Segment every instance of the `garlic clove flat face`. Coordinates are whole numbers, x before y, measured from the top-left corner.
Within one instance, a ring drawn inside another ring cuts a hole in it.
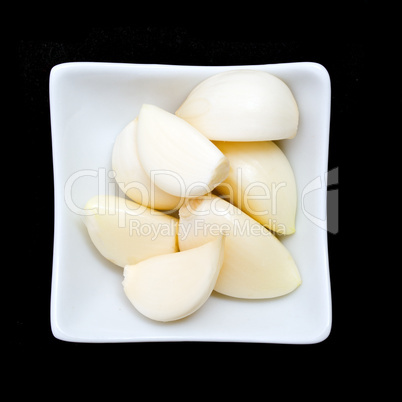
[[[146,260],[134,265],[127,265],[124,269],[124,276],[123,285],[125,294],[137,310],[148,318],[163,322],[181,319],[197,311],[208,299],[213,289],[217,279],[223,262],[224,236],[220,236],[198,247],[181,252],[157,256]]]
[[[138,118],[136,118],[127,124],[127,125],[119,134],[116,138],[113,148],[112,159],[112,168],[116,174],[115,178],[120,188],[129,198],[137,203],[154,209],[172,212],[180,208],[184,199],[167,193],[156,186],[145,172],[139,160],[137,150],[137,132]]]
[[[223,199],[211,194],[210,195],[188,200],[179,211],[179,247],[181,251],[197,247],[223,233],[226,235],[223,265],[214,289],[219,293],[238,298],[257,299],[278,297],[289,293],[296,289],[301,283],[301,278],[295,262],[289,251],[272,233],[242,211]]]
[[[193,89],[175,114],[188,122],[211,140],[226,141],[256,141],[275,140],[293,138],[297,132],[299,120],[299,112],[297,103],[292,92],[285,82],[273,75],[262,71],[246,69],[240,69],[219,73],[204,80]]]
[[[228,177],[214,190],[219,194],[254,219],[269,229],[279,234],[289,235],[295,232],[295,222],[297,206],[297,194],[296,183],[293,170],[286,156],[278,146],[273,141],[249,142],[222,142],[216,141],[214,143],[230,161],[230,171]]]
[[[84,222],[93,243],[101,255],[118,266],[123,267],[128,264],[134,264],[150,257],[162,254],[173,253],[178,251],[177,233],[178,219],[165,214],[159,211],[153,210],[121,197],[100,195],[90,198],[85,207],[89,214],[84,217]]]
[[[138,118],[137,139],[137,147],[139,159],[146,173],[154,184],[164,191],[177,197],[196,197],[210,192],[221,182],[226,178],[229,172],[229,161],[216,146],[196,129],[184,120],[156,106],[144,104],[141,108]]]

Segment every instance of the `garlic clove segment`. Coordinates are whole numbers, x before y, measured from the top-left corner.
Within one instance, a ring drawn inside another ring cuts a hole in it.
[[[295,262],[290,253],[286,248],[272,233],[246,214],[228,202],[212,194],[189,200],[179,209],[179,247],[181,251],[193,248],[201,245],[223,232],[226,236],[223,265],[214,289],[218,292],[232,297],[254,299],[278,297],[290,293],[301,284],[301,278]]]
[[[217,279],[223,262],[224,236],[220,236],[198,247],[181,252],[157,256],[146,260],[134,265],[127,265],[124,269],[123,289],[126,295],[130,301],[139,312],[151,319],[164,322],[181,319],[197,311],[208,299],[213,289]]]
[[[100,195],[90,198],[85,207],[87,214],[83,219],[93,244],[105,258],[119,266],[123,267],[128,264],[133,264],[156,255],[178,252],[177,233],[178,219],[138,204],[122,197]]]
[[[154,209],[172,212],[180,208],[184,199],[167,193],[160,189],[152,183],[149,177],[145,172],[139,160],[137,150],[137,131],[138,117],[128,123],[115,139],[112,155],[112,168],[115,173],[115,178],[121,190],[132,200],[140,204]]]
[[[293,170],[286,156],[280,148],[273,141],[249,142],[226,142],[216,141],[214,143],[230,161],[230,171],[228,177],[214,190],[220,195],[257,221],[276,233],[288,235],[295,232],[295,222],[297,206],[297,194],[296,183]]]
[[[226,178],[229,172],[229,161],[216,146],[187,122],[171,113],[153,105],[144,104],[141,108],[138,118],[137,137],[137,147],[139,159],[146,173],[154,184],[164,191],[177,197],[194,197],[205,194],[211,191]]]
[[[273,75],[264,71],[245,69],[239,69],[222,72],[205,79],[192,90],[175,114],[190,123],[208,138],[212,140],[227,141],[254,141],[275,140],[293,138],[297,133],[299,118],[298,106],[292,92],[285,82]]]

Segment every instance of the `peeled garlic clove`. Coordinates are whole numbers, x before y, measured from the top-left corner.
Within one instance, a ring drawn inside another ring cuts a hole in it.
[[[145,172],[139,160],[137,150],[137,131],[138,117],[130,122],[119,134],[116,138],[113,148],[112,159],[112,168],[116,174],[115,178],[120,188],[129,198],[138,203],[154,209],[169,211],[173,211],[179,209],[184,199],[167,193],[160,189],[152,183],[149,177]]]
[[[124,291],[130,301],[138,311],[149,318],[159,321],[169,321],[181,319],[195,312],[206,302],[214,287],[223,262],[224,237],[220,236],[199,247],[185,251],[172,254],[162,255],[145,260],[135,265],[127,265],[124,269],[124,279],[123,283]]]
[[[206,138],[197,130],[184,120],[156,106],[146,104],[141,107],[138,119],[137,136],[137,147],[139,159],[146,173],[154,184],[164,191],[177,197],[194,197],[208,193],[227,177],[229,170],[229,163],[226,157]]]
[[[267,228],[280,234],[291,234],[295,232],[295,221],[297,205],[297,194],[295,178],[292,168],[286,156],[278,146],[273,141],[251,142],[218,142],[213,142],[223,153],[229,159],[231,168],[228,177],[214,190],[220,195]]]
[[[178,252],[177,231],[178,219],[165,214],[159,211],[152,210],[127,199],[119,197],[99,195],[91,198],[87,203],[85,207],[89,214],[84,217],[84,221],[93,244],[104,257],[119,266],[123,267],[128,264],[133,264],[156,255]]]
[[[289,87],[280,79],[273,75],[263,71],[244,69],[239,69],[220,73],[209,77],[194,88],[176,112],[177,115],[190,123],[208,138],[212,140],[229,141],[259,141],[292,138],[296,135],[298,126],[299,114],[297,103]]]
[[[232,297],[253,299],[264,298],[270,298],[284,295],[292,291],[301,284],[301,278],[295,262],[290,253],[285,247],[272,233],[246,214],[228,202],[214,195],[210,195],[188,200],[179,211],[179,247],[181,251],[197,247],[212,239],[223,231],[226,235],[223,265],[214,289],[218,292]]]

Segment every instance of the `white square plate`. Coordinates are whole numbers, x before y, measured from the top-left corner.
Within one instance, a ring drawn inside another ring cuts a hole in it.
[[[67,63],[53,67],[50,76],[50,102],[54,171],[55,214],[54,249],[51,306],[51,326],[55,337],[66,341],[83,342],[197,341],[219,341],[304,344],[320,342],[329,335],[332,319],[326,224],[326,193],[325,175],[327,171],[330,115],[330,80],[326,69],[318,63],[299,63],[243,66],[188,66],[97,63]],[[111,171],[111,153],[115,138],[130,120],[136,117],[143,103],[152,103],[173,113],[197,83],[218,72],[239,68],[250,68],[270,72],[286,82],[294,94],[300,110],[299,134],[293,139],[278,142],[294,169],[299,196],[296,225],[296,233],[283,240],[298,265],[303,283],[293,292],[280,298],[264,300],[240,300],[213,293],[204,306],[191,316],[175,322],[161,323],[150,320],[138,313],[125,296],[122,285],[122,269],[105,260],[93,246],[81,219],[80,212],[89,198],[99,193],[119,193]]]

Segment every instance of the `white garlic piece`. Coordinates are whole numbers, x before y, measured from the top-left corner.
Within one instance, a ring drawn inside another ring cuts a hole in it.
[[[123,267],[128,264],[134,264],[150,257],[162,254],[178,252],[177,231],[178,219],[155,210],[145,207],[125,198],[108,195],[100,195],[90,198],[85,207],[87,215],[83,218],[91,240],[101,255],[118,266]]]
[[[177,197],[196,197],[212,191],[216,186],[226,178],[229,172],[229,161],[216,146],[191,125],[177,116],[154,105],[143,104],[138,115],[137,140],[137,148],[139,159],[146,173],[154,184],[164,191]]]
[[[195,312],[206,302],[213,290],[223,263],[224,235],[198,247],[172,254],[162,255],[145,260],[135,265],[127,265],[124,269],[123,289],[126,295],[130,301],[139,312],[151,319],[164,322],[181,319]]]
[[[209,195],[201,197],[190,199],[179,209],[179,229],[178,233],[179,247],[181,251],[197,247],[209,241],[222,233],[226,235],[223,264],[217,281],[214,290],[218,292],[232,297],[253,299],[277,297],[292,292],[301,284],[301,278],[296,264],[292,256],[285,246],[268,230],[259,223],[228,202],[214,195]]]
[[[295,222],[297,206],[297,194],[296,183],[293,170],[286,156],[274,141],[246,142],[229,142],[217,141],[213,143],[228,157],[230,164],[230,171],[228,177],[215,190],[220,195],[263,225],[276,233],[288,235],[295,232]]]
[[[219,73],[204,80],[193,89],[175,114],[188,122],[211,140],[228,141],[257,141],[287,139],[295,137],[298,128],[299,118],[299,113],[297,104],[293,94],[285,82],[273,75],[264,71],[245,69],[239,69]]]

